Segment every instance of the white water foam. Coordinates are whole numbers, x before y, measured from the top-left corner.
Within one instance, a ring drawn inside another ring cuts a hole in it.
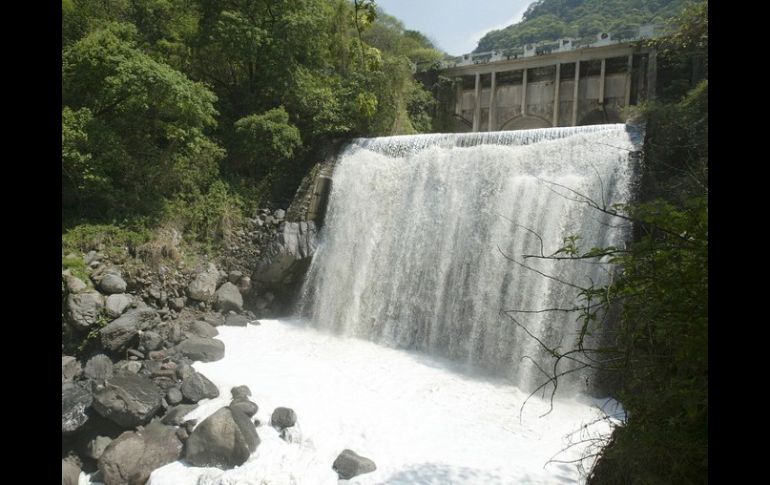
[[[377,470],[339,483],[362,484],[578,484],[581,478],[577,464],[547,463],[552,458],[564,461],[577,460],[588,448],[585,442],[560,453],[569,443],[569,433],[573,441],[610,434],[610,420],[593,421],[602,414],[595,406],[599,401],[558,399],[551,414],[541,417],[548,409],[548,400],[532,398],[520,414],[520,408],[527,395],[507,381],[479,374],[464,364],[420,353],[383,347],[369,341],[335,336],[313,329],[301,321],[262,320],[260,326],[218,328],[227,349],[224,360],[193,365],[219,387],[221,397],[206,401],[186,417],[200,421],[230,401],[230,388],[248,384],[260,409],[256,417],[263,423],[257,429],[262,442],[244,466],[231,470],[190,467],[179,461],[153,471],[149,485],[309,485],[338,484],[337,476],[331,466],[337,454],[347,447],[377,462]],[[285,443],[268,423],[270,415],[278,405],[296,410],[302,439],[299,443]]]

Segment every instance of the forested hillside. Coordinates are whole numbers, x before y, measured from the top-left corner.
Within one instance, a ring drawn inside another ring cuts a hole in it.
[[[528,43],[557,40],[561,38],[592,39],[600,32],[610,32],[616,37],[632,34],[643,24],[662,24],[678,14],[686,4],[695,3],[695,0],[537,0],[530,5],[523,15],[522,21],[499,30],[490,31],[482,38],[474,52],[484,52],[522,46]]]
[[[102,222],[144,227],[171,220],[189,235],[203,239],[216,237],[225,216],[236,219],[246,206],[253,207],[263,201],[286,201],[323,146],[338,138],[428,131],[431,123],[428,111],[433,98],[411,77],[417,63],[438,59],[442,56],[421,33],[405,30],[400,22],[377,10],[369,0],[226,1],[198,0],[62,0],[62,178],[63,230],[84,222]]]

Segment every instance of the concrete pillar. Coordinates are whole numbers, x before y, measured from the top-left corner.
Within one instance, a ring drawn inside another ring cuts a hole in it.
[[[522,117],[526,116],[527,106],[527,71],[526,67],[523,71],[522,88],[521,112]]]
[[[559,115],[560,101],[559,99],[560,95],[560,63],[556,63],[556,68],[554,88],[553,116],[552,126],[554,127],[558,126]]]
[[[496,120],[496,72],[492,70],[491,75],[491,86],[490,97],[488,127],[489,132],[497,131]]]
[[[474,106],[473,122],[472,129],[473,132],[479,132],[481,105],[480,101],[481,95],[481,90],[480,73],[476,73],[475,76]]]
[[[647,100],[654,100],[655,98],[656,87],[657,71],[657,65],[656,61],[657,53],[654,49],[649,54],[648,60],[647,73]]]
[[[457,78],[456,83],[455,110],[455,114],[458,118],[462,116],[463,90],[463,83],[462,78]]]
[[[630,106],[631,88],[632,83],[633,63],[633,54],[629,54],[627,61],[627,66],[625,82],[625,87],[624,106]]]
[[[575,70],[574,84],[573,97],[573,108],[572,115],[571,126],[577,126],[578,104],[579,86],[580,60],[576,61]]]
[[[601,62],[600,80],[599,87],[599,96],[598,101],[600,105],[604,105],[605,95],[605,83],[606,63],[606,59],[602,59]]]

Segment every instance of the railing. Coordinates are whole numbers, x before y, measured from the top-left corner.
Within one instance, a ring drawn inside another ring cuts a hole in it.
[[[613,33],[603,32],[591,37],[585,37],[577,39],[565,38],[555,41],[544,41],[517,47],[485,52],[465,54],[452,59],[439,62],[441,69],[509,60],[569,51],[583,48],[596,47],[657,37],[662,34],[660,26],[651,24],[641,26],[637,29],[630,29]]]

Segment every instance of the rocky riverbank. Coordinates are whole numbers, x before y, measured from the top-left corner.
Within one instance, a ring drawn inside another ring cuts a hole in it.
[[[66,254],[64,260],[82,259],[81,271],[62,270],[62,484],[76,484],[81,469],[107,485],[144,484],[154,469],[182,458],[193,466],[213,466],[226,469],[243,464],[261,443],[253,419],[259,405],[249,399],[251,392],[246,386],[232,388],[232,401],[199,423],[183,419],[200,401],[220,396],[217,386],[191,366],[195,361],[210,362],[226,358],[226,347],[217,337],[217,327],[258,325],[257,318],[282,314],[290,305],[315,249],[316,228],[312,221],[285,221],[285,210],[260,209],[245,226],[236,230],[222,255],[216,259],[199,258],[191,267],[179,254],[179,236],[165,237],[165,243],[116,254],[98,246],[80,254]],[[273,412],[271,423],[288,442],[293,439],[297,415],[292,409],[279,407]],[[352,474],[351,453],[342,453],[334,466],[343,477]]]

